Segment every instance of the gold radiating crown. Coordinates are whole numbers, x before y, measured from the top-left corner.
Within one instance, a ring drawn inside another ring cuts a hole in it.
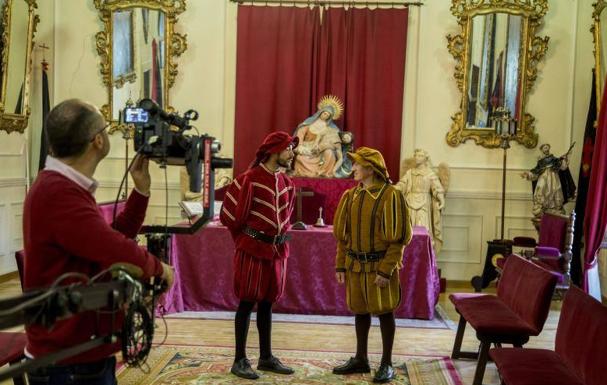
[[[318,109],[322,109],[327,106],[331,107],[334,111],[334,115],[332,116],[332,120],[336,120],[340,118],[343,112],[344,106],[338,97],[333,95],[326,95],[320,99],[318,105]]]

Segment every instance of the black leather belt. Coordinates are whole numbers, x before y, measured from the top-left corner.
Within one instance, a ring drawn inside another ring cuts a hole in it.
[[[351,250],[348,250],[347,255],[354,259],[355,259],[361,262],[372,262],[377,261],[381,259],[385,256],[386,252],[386,250],[382,251],[370,252],[355,252]]]
[[[255,239],[266,243],[278,245],[286,243],[292,236],[285,234],[274,235],[276,236],[269,235],[257,230],[253,229],[249,227],[244,227],[243,233]]]

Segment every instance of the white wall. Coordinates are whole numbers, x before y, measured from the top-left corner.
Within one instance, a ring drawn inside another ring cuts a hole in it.
[[[445,211],[445,246],[438,258],[444,276],[450,279],[466,280],[481,272],[486,250],[486,241],[499,237],[502,155],[501,150],[488,150],[469,142],[454,148],[447,145],[445,138],[451,123],[450,116],[457,111],[460,98],[453,75],[455,61],[447,51],[445,35],[459,31],[448,0],[427,0],[424,6],[410,9],[403,125],[402,156],[408,158],[417,147],[428,150],[434,163],[446,162],[451,166],[452,180]],[[572,171],[576,180],[591,82],[590,71],[592,67],[591,1],[559,0],[549,2],[549,10],[539,34],[551,36],[547,56],[541,63],[538,79],[529,97],[527,111],[535,116],[540,143],[550,142],[555,153],[565,152],[573,139],[578,142],[572,157]],[[177,61],[179,74],[170,95],[171,105],[182,112],[192,107],[200,112],[199,130],[215,136],[223,142],[225,156],[233,156],[236,38],[236,7],[232,2],[213,0],[190,0],[176,27],[176,31],[187,35],[188,49]],[[92,1],[74,0],[38,1],[42,22],[36,39],[52,46],[52,52],[46,55],[51,62],[52,97],[55,103],[67,98],[79,97],[100,106],[108,102],[99,72],[99,59],[96,53],[94,36],[102,27]],[[535,164],[539,151],[514,144],[508,155],[506,218],[506,236],[534,233],[530,222],[531,186],[517,175]],[[19,146],[2,141],[0,145],[0,158],[15,159],[13,168],[0,170],[0,210],[13,204],[16,217],[23,194],[24,173],[15,171],[22,165],[23,154],[9,155]],[[124,165],[124,140],[114,134],[111,153],[98,170],[97,177],[101,184],[98,201],[114,199]],[[164,173],[156,169],[153,174],[153,197],[147,221],[163,222],[164,214]],[[171,168],[168,172],[170,222],[178,217],[179,178],[178,170]],[[33,101],[39,100],[39,68],[34,68]],[[39,126],[30,126],[32,150],[38,148]],[[18,234],[10,234],[14,244],[21,243]],[[14,134],[10,139],[19,143],[24,138]],[[32,119],[39,123],[39,112],[35,109]],[[3,251],[8,243],[0,239]],[[33,62],[41,61],[39,51]],[[1,187],[14,182],[17,186]]]

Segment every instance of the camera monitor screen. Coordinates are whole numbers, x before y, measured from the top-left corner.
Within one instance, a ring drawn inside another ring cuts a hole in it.
[[[145,110],[141,108],[126,108],[125,111],[125,123],[147,123],[148,121],[148,111]]]

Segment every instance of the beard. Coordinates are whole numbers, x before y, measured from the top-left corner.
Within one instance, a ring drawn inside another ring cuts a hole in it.
[[[277,164],[281,167],[286,169],[289,170],[291,169],[292,159],[280,159],[280,157],[277,161]]]

